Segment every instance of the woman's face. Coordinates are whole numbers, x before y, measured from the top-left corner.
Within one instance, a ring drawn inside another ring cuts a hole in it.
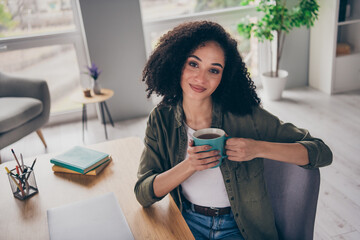
[[[211,97],[212,94],[216,89],[220,83],[222,76],[223,70],[225,66],[225,59],[224,52],[218,43],[213,41],[209,41],[197,48],[194,52],[190,54],[185,63],[182,74],[181,79],[181,86],[183,93],[183,98],[189,98],[189,100],[205,100]]]

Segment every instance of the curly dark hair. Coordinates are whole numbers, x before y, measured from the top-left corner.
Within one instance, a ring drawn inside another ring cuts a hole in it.
[[[216,23],[208,21],[197,21],[181,24],[161,37],[156,49],[152,53],[144,68],[142,79],[147,85],[148,99],[154,91],[158,96],[164,96],[159,105],[175,105],[178,101],[182,99],[182,89],[180,84],[183,68],[188,57],[192,53],[200,46],[209,41],[215,41],[220,45],[225,54],[225,65],[221,81],[218,87],[212,95],[213,100],[219,103],[225,111],[229,111],[236,114],[242,115],[251,113],[253,107],[260,105],[260,100],[255,91],[256,87],[250,77],[246,67],[237,49],[237,42],[225,31],[223,27]]]

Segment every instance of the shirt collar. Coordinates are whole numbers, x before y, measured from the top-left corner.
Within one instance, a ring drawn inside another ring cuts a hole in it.
[[[220,104],[217,103],[213,101],[212,118],[212,122],[211,127],[214,128],[222,128],[222,110]],[[183,109],[182,105],[182,101],[180,100],[174,107],[175,113],[175,117],[176,121],[175,125],[177,128],[182,126],[183,124],[184,118],[185,118]]]

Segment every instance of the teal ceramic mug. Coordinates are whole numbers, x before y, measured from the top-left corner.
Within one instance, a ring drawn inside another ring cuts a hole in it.
[[[209,145],[213,148],[207,151],[217,150],[220,151],[220,155],[223,156],[219,159],[220,163],[213,167],[214,168],[219,167],[226,156],[224,147],[225,145],[225,141],[231,137],[226,137],[225,131],[221,129],[215,128],[206,128],[204,129],[198,130],[193,133],[193,138],[195,147],[196,146]]]

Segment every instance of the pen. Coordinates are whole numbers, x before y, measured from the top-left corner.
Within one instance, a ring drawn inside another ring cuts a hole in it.
[[[21,172],[23,172],[20,164],[13,149],[11,149],[12,152],[17,163],[20,168]]]
[[[27,180],[29,178],[26,178],[26,174],[28,169],[27,165],[25,169],[25,167],[22,154],[20,153],[21,160],[22,164],[24,177],[25,181],[26,191],[26,195],[30,195],[29,194],[30,189],[29,184]]]
[[[26,178],[27,181],[30,176],[31,172],[32,171],[35,164],[37,158],[35,158],[35,160],[33,162],[31,168],[30,166],[30,171],[28,172],[28,176]]]
[[[26,195],[29,195],[30,188],[29,184],[27,180],[25,180],[26,188]]]
[[[16,176],[20,178],[20,175],[19,168],[20,167],[16,166],[16,171],[18,176]]]
[[[34,159],[36,160],[34,160],[30,169],[31,170],[32,170],[35,164],[37,158]]]
[[[27,180],[28,180],[26,177],[26,175],[28,167],[26,167],[25,169],[24,167],[23,179],[25,180],[26,194],[27,196],[28,194],[29,196],[30,186]]]
[[[29,193],[29,184],[26,178],[25,179],[26,173],[25,168],[23,173],[24,174],[20,176],[19,169],[18,171],[18,166],[16,166],[16,170],[19,177],[19,183],[22,188],[23,185],[21,184],[24,184],[23,190],[27,190],[26,191],[26,195],[30,194]],[[22,154],[21,157],[22,159]],[[22,161],[23,163],[23,160]],[[24,165],[23,166],[24,168]],[[25,186],[25,189],[24,188]]]
[[[19,170],[19,166],[16,166],[16,172],[17,172],[16,176],[19,180],[20,187],[21,186],[23,186],[21,184],[23,183],[22,176],[20,174]]]
[[[5,171],[6,170],[10,177],[16,185],[18,188],[22,193],[22,194],[24,198],[25,194],[21,187],[19,185],[16,181],[11,175],[11,173],[7,167],[5,167]]]
[[[23,172],[24,172],[24,163],[22,154],[20,153],[21,160]]]
[[[25,197],[25,193],[22,186],[22,183],[20,175],[19,168],[20,167],[16,166],[16,170],[19,177],[17,178],[19,178],[19,182],[20,190],[22,194],[23,197]]]

